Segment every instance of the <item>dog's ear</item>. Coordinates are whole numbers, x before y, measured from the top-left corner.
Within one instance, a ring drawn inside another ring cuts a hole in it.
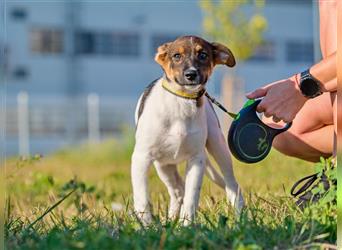
[[[155,56],[155,60],[158,64],[162,65],[166,62],[165,61],[167,55],[168,49],[171,43],[172,42],[167,42],[169,43],[166,43],[158,47],[157,52]]]
[[[231,51],[225,46],[219,43],[212,42],[214,43],[211,43],[213,50],[214,65],[215,64],[223,64],[228,66],[231,67],[235,66],[236,62],[234,57]]]

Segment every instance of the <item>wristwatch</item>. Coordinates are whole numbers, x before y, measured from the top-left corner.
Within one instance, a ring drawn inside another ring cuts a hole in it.
[[[300,76],[300,81],[299,85],[302,95],[308,98],[314,98],[322,94],[323,93],[321,89],[321,82],[317,79],[311,75],[309,69],[303,71]]]

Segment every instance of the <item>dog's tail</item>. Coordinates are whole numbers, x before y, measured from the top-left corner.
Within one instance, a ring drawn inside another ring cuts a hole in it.
[[[205,172],[208,177],[216,184],[223,189],[225,189],[226,184],[223,178],[212,165],[210,161],[207,156]]]

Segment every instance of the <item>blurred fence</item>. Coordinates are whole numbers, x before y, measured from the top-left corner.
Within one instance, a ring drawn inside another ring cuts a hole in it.
[[[103,97],[99,96],[95,93],[91,93],[86,96],[75,98],[68,97],[54,98],[47,98],[31,96],[24,92],[18,94],[15,102],[8,104],[6,108],[6,155],[24,155],[40,153],[45,154],[60,148],[76,144],[88,142],[98,142],[105,138],[112,137],[121,137],[123,128],[129,126],[134,128],[134,114],[137,97],[127,96],[119,96]],[[231,112],[238,112],[245,100],[244,93],[245,93],[244,82],[242,79],[236,76],[226,76],[222,79],[220,92],[222,96],[214,96],[220,100]],[[221,127],[226,135],[231,122],[231,118],[227,116],[220,110],[216,108],[218,117],[221,121]]]
[[[124,127],[128,126],[133,126],[134,120],[134,111],[136,102],[136,98],[119,97],[115,98],[102,98],[94,93],[82,98],[70,100],[65,98],[53,100],[44,100],[31,97],[26,92],[20,92],[17,97],[16,102],[6,106],[6,155],[25,155],[37,153],[48,153],[61,147],[88,141],[97,142],[106,137],[116,137],[120,135]]]

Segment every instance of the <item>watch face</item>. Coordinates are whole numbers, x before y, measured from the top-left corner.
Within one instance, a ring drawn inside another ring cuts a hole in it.
[[[305,78],[307,79],[303,79],[300,85],[300,88],[302,92],[305,96],[312,97],[317,95],[320,91],[320,87],[318,83],[314,80],[310,78]]]

